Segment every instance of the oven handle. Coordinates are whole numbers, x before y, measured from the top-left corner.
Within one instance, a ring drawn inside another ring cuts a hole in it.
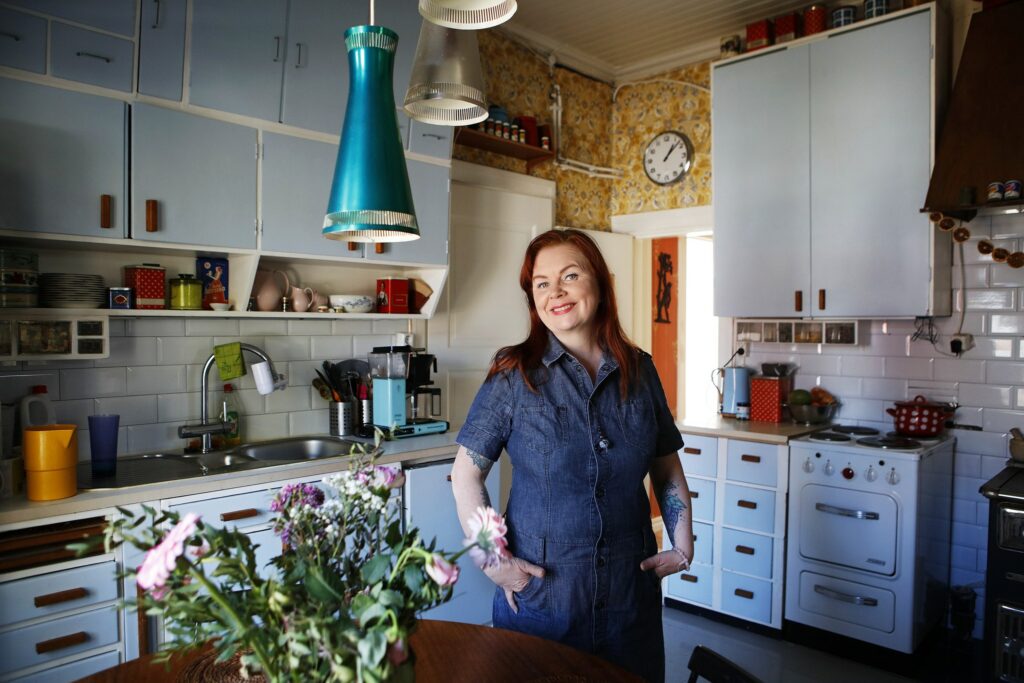
[[[838,507],[833,506],[822,503],[816,503],[815,508],[816,510],[830,514],[866,520],[879,520],[879,513]]]
[[[857,605],[873,607],[878,605],[878,600],[874,598],[852,595],[844,593],[816,584],[814,587],[814,591],[819,594],[828,598]]]

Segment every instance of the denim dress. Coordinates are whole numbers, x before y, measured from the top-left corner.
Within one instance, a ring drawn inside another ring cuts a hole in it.
[[[654,457],[674,454],[682,445],[650,355],[641,352],[638,376],[624,402],[620,397],[618,363],[606,353],[595,378],[551,335],[541,366],[530,374],[538,392],[531,392],[517,371],[495,375],[480,388],[456,441],[466,448],[495,461],[507,450],[514,469],[506,516],[511,554],[545,568],[544,578],[533,577],[516,596],[518,613],[512,612],[500,587],[495,590],[492,609],[494,626],[548,638],[603,657],[651,681],[663,681],[664,665],[660,582],[654,572],[640,571],[640,562],[658,551],[650,520],[650,505],[643,481]]]

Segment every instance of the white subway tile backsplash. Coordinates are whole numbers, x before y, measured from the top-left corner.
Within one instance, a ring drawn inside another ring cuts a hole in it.
[[[263,348],[275,364],[282,362],[297,360],[310,360],[310,336],[278,336],[276,337],[267,337]]]
[[[0,384],[0,402],[7,403],[16,403],[23,397],[31,393],[32,387],[36,385],[45,385],[52,401],[62,399],[59,370],[55,370],[20,372],[6,372],[1,375],[3,380]]]
[[[990,310],[1014,310],[1016,289],[1003,288],[1005,289],[966,289],[966,297],[967,311]],[[956,310],[960,311],[960,305],[956,305]],[[956,303],[960,303],[959,296]]]
[[[1007,457],[1006,437],[1002,434],[992,433],[983,431],[955,430],[951,432],[957,439],[956,449],[958,453],[963,452],[984,455],[998,456],[1003,458]]]
[[[820,379],[820,385],[836,396],[842,401],[852,398],[861,397],[861,378],[851,377],[823,376]]]
[[[287,334],[287,321],[279,319],[247,319],[240,319],[239,334],[243,336],[275,336]]]
[[[281,370],[287,374],[289,386],[309,386],[317,376],[316,371],[318,370],[322,372],[322,360],[312,360],[310,361],[294,361],[287,363],[287,368]],[[324,357],[314,354],[316,358]]]
[[[119,414],[119,426],[130,426],[158,422],[157,395],[135,396],[113,397],[95,399],[95,414]]]
[[[976,571],[977,567],[977,549],[964,546],[954,546],[950,556],[952,567],[959,569],[964,569],[970,571]]]
[[[213,337],[172,337],[166,338],[162,337],[157,339],[158,361],[159,365],[176,365],[203,364],[213,352]]]
[[[841,406],[838,412],[838,416],[840,420],[861,420],[886,421],[886,416],[884,409],[889,406],[883,401],[879,400],[861,399],[853,398],[849,399],[841,397]]]
[[[288,412],[262,415],[244,415],[241,420],[243,441],[272,439],[281,437],[288,434]]]
[[[990,217],[990,224],[991,236],[994,238],[1005,238],[1024,237],[1024,214],[1011,215],[1007,214],[994,215]],[[970,225],[973,233],[975,220]]]
[[[933,366],[935,380],[944,381],[971,382],[984,382],[986,377],[985,366],[985,361],[944,358],[935,358]]]
[[[1017,411],[993,409],[985,409],[984,414],[984,430],[987,432],[1008,433],[1011,428],[1015,427],[1024,429],[1024,411]]]
[[[989,265],[967,265],[964,269],[966,288],[984,288],[989,286]],[[960,267],[957,267],[953,269],[952,287],[959,289],[964,287],[961,281]]]
[[[325,435],[329,433],[329,411],[325,409],[319,410],[312,410],[297,412],[292,412],[288,414],[289,426],[289,434],[294,436],[307,435]]]
[[[981,478],[986,481],[992,478],[1006,467],[1006,458],[990,456],[982,456],[981,461]]]
[[[371,351],[373,347],[391,345],[393,341],[393,337],[389,335],[369,335],[365,336],[353,337],[353,344],[352,357],[366,357]]]
[[[835,356],[801,355],[793,358],[788,362],[794,362],[799,366],[798,372],[806,374],[827,375],[840,375],[840,357]]]
[[[981,477],[981,462],[982,456],[976,454],[968,453],[956,452],[954,472],[958,476],[977,478]],[[959,521],[967,521],[972,523],[975,517],[974,504],[972,501],[972,507],[969,518],[963,519],[957,515],[953,517]]]
[[[184,448],[187,442],[177,436],[177,425],[173,423],[154,423],[150,424],[127,427],[127,448],[130,453],[136,453],[149,452],[166,449],[177,449]]]
[[[209,319],[189,318],[186,322],[186,336],[236,336],[240,334],[239,329],[239,320],[227,318],[219,319]]]
[[[983,384],[960,383],[958,389],[958,399],[961,404],[989,408],[1012,408],[1012,388],[1008,386],[1003,386]]]
[[[1010,268],[1004,264],[993,264],[989,266],[990,272],[989,277],[991,287],[1019,287],[1024,286],[1024,269],[1016,269]]]
[[[977,517],[977,503],[974,501],[954,498],[953,501],[953,521],[969,524],[975,524]]]
[[[372,320],[334,320],[332,323],[332,334],[337,335],[348,335],[352,336],[373,334]]]
[[[309,336],[320,335],[328,335],[332,333],[332,320],[313,320],[303,319],[301,320],[288,321],[287,332],[290,335],[305,335]]]
[[[158,396],[157,413],[157,421],[162,422],[168,422],[183,423],[200,419],[201,398],[198,392],[189,393],[182,393],[162,394]]]
[[[873,334],[868,337],[868,343],[869,355],[873,355],[889,357],[907,356],[909,352],[909,334],[885,335]]]
[[[110,337],[120,337],[126,335],[126,327],[127,321],[123,319],[111,318],[108,321],[108,333]]]
[[[377,319],[372,321],[372,330],[374,334],[392,334],[398,332],[407,332],[409,327],[409,322],[404,319]]]
[[[876,356],[850,355],[843,355],[840,364],[841,375],[852,377],[884,377],[884,358]]]
[[[175,366],[158,366],[121,368],[122,372],[127,371],[127,388],[118,393],[132,395],[139,395],[184,392],[186,388],[186,368],[182,365]]]
[[[96,413],[95,407],[93,399],[77,399],[79,400],[61,401],[53,401],[56,419],[58,423],[77,425],[81,429],[88,429],[88,416]]]
[[[126,369],[121,367],[74,369],[60,371],[60,398],[65,400],[79,398],[90,398],[94,397],[124,395],[126,388]]]
[[[88,461],[91,455],[90,431],[86,428],[77,430],[78,442],[78,462]],[[128,447],[128,428],[124,427],[120,427],[118,431],[118,446],[117,451],[119,457],[132,453]]]
[[[1015,402],[1015,407],[1019,409],[1024,409],[1024,388],[1017,388],[1014,392],[1016,397]]]
[[[265,413],[278,413],[307,410],[311,409],[310,396],[310,388],[306,386],[290,386],[283,390],[273,392],[265,397]]]
[[[973,239],[964,244],[964,264],[989,264],[993,263],[991,255],[981,254],[976,247],[979,240]],[[1006,249],[1010,252],[1016,251],[1016,240],[1004,238],[993,238],[988,240],[997,248],[1002,248]],[[959,257],[955,255],[955,264],[959,264]],[[972,234],[974,233],[974,225],[972,222],[971,226]],[[954,250],[954,255],[958,254],[958,250]]]
[[[885,360],[885,376],[890,378],[921,379],[927,380],[933,378],[933,367],[934,361],[930,358],[897,358],[887,357]]]
[[[318,358],[340,360],[347,359],[353,357],[353,337],[344,335],[311,337],[312,355],[313,358]]]
[[[998,384],[1003,385],[1007,384],[1020,385],[1024,385],[1024,362],[1010,362],[992,361],[987,363],[986,368],[986,382],[990,384]]]
[[[236,389],[235,393],[240,405],[240,409],[243,415],[252,416],[259,416],[266,412],[266,397],[254,389]],[[217,397],[217,408],[215,412],[220,413],[220,404],[222,392],[218,392]]]
[[[954,546],[964,546],[982,549],[987,548],[987,529],[983,526],[954,522],[952,526],[952,542]]]
[[[889,401],[906,400],[908,397],[908,384],[907,380],[865,378],[862,382],[862,397],[872,399],[883,399]]]
[[[140,318],[127,320],[126,334],[137,337],[152,337],[185,336],[185,319],[163,318]]]
[[[1024,313],[1015,313],[1013,314],[992,314],[990,317],[990,328],[991,334],[1007,334],[1020,335],[1024,334]]]
[[[96,367],[106,367],[132,365],[157,365],[157,339],[150,337],[117,337],[110,339],[110,356],[105,359],[98,359],[94,362]]]
[[[1014,358],[1015,339],[988,337],[976,337],[974,348],[964,353],[963,357],[968,359],[981,358]]]

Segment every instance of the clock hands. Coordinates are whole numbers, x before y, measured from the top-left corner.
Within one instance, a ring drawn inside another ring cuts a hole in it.
[[[663,161],[667,161],[669,157],[672,153],[678,146],[678,141],[671,146],[663,159]]]

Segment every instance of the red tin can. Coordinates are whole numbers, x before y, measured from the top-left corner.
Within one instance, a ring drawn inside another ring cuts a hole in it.
[[[757,421],[780,423],[783,419],[784,403],[788,394],[792,389],[793,381],[792,375],[785,377],[757,377],[751,378],[750,399],[750,420]]]
[[[412,287],[412,281],[406,278],[389,277],[377,279],[377,313],[410,313],[410,294]]]
[[[123,285],[135,289],[135,309],[165,309],[166,293],[165,268],[155,264],[142,264],[131,266],[125,266],[123,273]]]
[[[776,44],[793,40],[802,36],[802,19],[800,14],[796,12],[791,12],[776,18],[774,21],[774,32]]]
[[[766,47],[773,44],[773,30],[772,21],[765,19],[746,25],[746,51],[749,52]]]
[[[805,9],[803,13],[803,23],[804,35],[810,35],[825,31],[827,27],[827,13],[826,6],[822,4],[814,4]]]

